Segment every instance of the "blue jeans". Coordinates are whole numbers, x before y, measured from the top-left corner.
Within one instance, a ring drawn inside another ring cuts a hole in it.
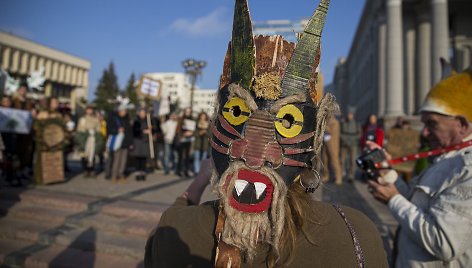
[[[197,149],[195,150],[194,151],[194,169],[195,173],[198,173],[200,169],[200,165],[202,160],[206,159],[208,155],[208,151],[201,151]],[[200,152],[202,153],[200,158]]]
[[[176,166],[175,161],[173,145],[169,143],[165,143],[164,150],[164,169],[167,174],[170,170],[171,165],[172,166],[175,172],[176,168]]]

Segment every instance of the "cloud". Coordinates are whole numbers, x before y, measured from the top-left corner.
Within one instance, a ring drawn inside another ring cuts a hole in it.
[[[28,30],[24,28],[18,27],[14,27],[2,25],[1,27],[0,25],[0,31],[2,31],[8,33],[27,39],[33,39],[34,35]]]
[[[231,21],[227,20],[227,16],[225,16],[227,9],[223,7],[217,8],[209,14],[205,16],[194,19],[180,18],[174,20],[168,29],[173,32],[177,32],[186,34],[195,37],[202,37],[215,36],[221,34],[227,33],[230,29],[231,25]]]

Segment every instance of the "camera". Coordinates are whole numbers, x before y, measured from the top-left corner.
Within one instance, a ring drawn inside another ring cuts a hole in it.
[[[386,161],[386,157],[383,151],[383,150],[377,148],[371,151],[368,151],[363,154],[356,159],[356,163],[360,169],[361,168],[366,174],[368,179],[372,180],[376,180],[379,175],[378,171],[376,167],[379,162],[384,168]],[[388,168],[388,162],[387,164],[386,168],[387,166]]]

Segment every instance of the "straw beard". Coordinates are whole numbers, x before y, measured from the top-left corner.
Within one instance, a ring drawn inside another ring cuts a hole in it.
[[[279,250],[279,244],[285,221],[285,210],[287,187],[283,179],[271,167],[261,167],[257,172],[268,177],[273,186],[273,190],[269,209],[258,213],[247,213],[234,208],[230,203],[230,198],[232,198],[235,182],[238,178],[238,172],[241,170],[251,170],[241,161],[235,161],[230,163],[229,167],[222,175],[220,180],[214,173],[212,183],[219,198],[223,205],[225,216],[225,222],[221,240],[227,244],[238,247],[241,251],[243,256],[250,262],[254,259],[258,242],[268,244],[272,247],[277,254]]]

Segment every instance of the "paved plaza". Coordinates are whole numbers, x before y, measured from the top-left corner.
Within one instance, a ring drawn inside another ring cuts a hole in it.
[[[160,169],[148,175],[146,181],[135,181],[133,174],[128,175],[128,183],[112,183],[104,178],[104,174],[100,173],[94,178],[84,178],[77,163],[71,163],[72,172],[67,173],[67,182],[41,186],[32,186],[11,188],[2,183],[0,190],[0,262],[6,267],[142,267],[145,241],[148,234],[157,224],[161,214],[188,186],[192,182],[192,178],[181,178],[174,175],[165,175]],[[353,184],[345,183],[339,186],[329,183],[322,185],[313,196],[313,199],[350,206],[363,212],[376,224],[383,239],[386,250],[390,256],[393,241],[392,236],[397,224],[386,207],[373,199],[367,191],[367,187],[364,182],[357,180]],[[202,202],[216,198],[210,190],[206,189],[202,198]]]

